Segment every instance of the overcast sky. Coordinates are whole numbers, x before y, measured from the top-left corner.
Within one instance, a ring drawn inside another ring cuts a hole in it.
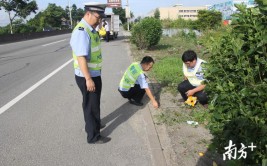
[[[133,12],[134,16],[144,16],[150,12],[150,11],[159,7],[165,7],[172,6],[176,4],[181,4],[184,6],[200,6],[211,5],[228,1],[230,0],[128,0],[131,12]],[[56,5],[60,5],[64,8],[67,6],[69,1],[70,1],[70,4],[76,4],[78,8],[83,8],[83,3],[87,2],[91,2],[87,0],[54,0],[36,0],[39,10],[43,10],[47,7],[48,3],[56,3]],[[0,26],[3,26],[8,24],[9,22],[7,13],[5,13],[2,9],[0,12]],[[127,0],[122,0],[122,7],[125,7]],[[97,2],[102,2],[106,4],[107,0],[100,0]],[[107,13],[111,11],[111,9],[106,9]],[[95,1],[97,0],[92,0]]]

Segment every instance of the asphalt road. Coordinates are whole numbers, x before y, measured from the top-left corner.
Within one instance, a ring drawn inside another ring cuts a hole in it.
[[[146,119],[143,115],[147,107],[138,107],[131,105],[124,99],[120,95],[117,90],[120,79],[124,71],[131,62],[130,58],[128,54],[127,44],[121,35],[116,40],[108,43],[102,42],[103,64],[102,80],[103,84],[101,103],[101,112],[102,122],[108,125],[101,132],[102,135],[112,137],[111,141],[102,145],[89,145],[86,141],[86,134],[84,130],[84,123],[81,104],[81,94],[75,82],[73,68],[71,60],[72,56],[69,44],[70,34],[39,39],[3,45],[0,45],[0,166],[52,166],[56,165],[73,166],[122,166],[131,165],[141,166],[158,165],[153,158],[153,150],[151,150],[151,142],[149,137]]]

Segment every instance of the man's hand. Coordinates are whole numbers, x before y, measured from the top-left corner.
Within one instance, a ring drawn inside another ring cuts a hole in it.
[[[193,96],[195,94],[194,90],[188,90],[186,93],[187,96]]]
[[[158,108],[159,106],[157,101],[155,100],[151,102],[153,103],[152,104],[154,108]]]
[[[86,81],[87,91],[92,92],[96,91],[95,90],[95,85],[92,79],[90,78],[91,79],[86,79]]]

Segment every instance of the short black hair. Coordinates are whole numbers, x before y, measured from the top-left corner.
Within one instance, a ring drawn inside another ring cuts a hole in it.
[[[153,62],[154,64],[154,62],[153,58],[149,56],[145,56],[145,58],[144,56],[141,62],[141,64],[147,64]]]
[[[182,56],[182,61],[184,62],[188,62],[188,61],[192,62],[193,60],[197,59],[197,54],[192,50],[188,50],[184,52]]]

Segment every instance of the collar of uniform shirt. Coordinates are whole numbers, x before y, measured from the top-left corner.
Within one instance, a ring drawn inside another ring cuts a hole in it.
[[[91,32],[96,32],[96,30],[83,19],[81,21],[85,23],[85,25],[89,28]]]

